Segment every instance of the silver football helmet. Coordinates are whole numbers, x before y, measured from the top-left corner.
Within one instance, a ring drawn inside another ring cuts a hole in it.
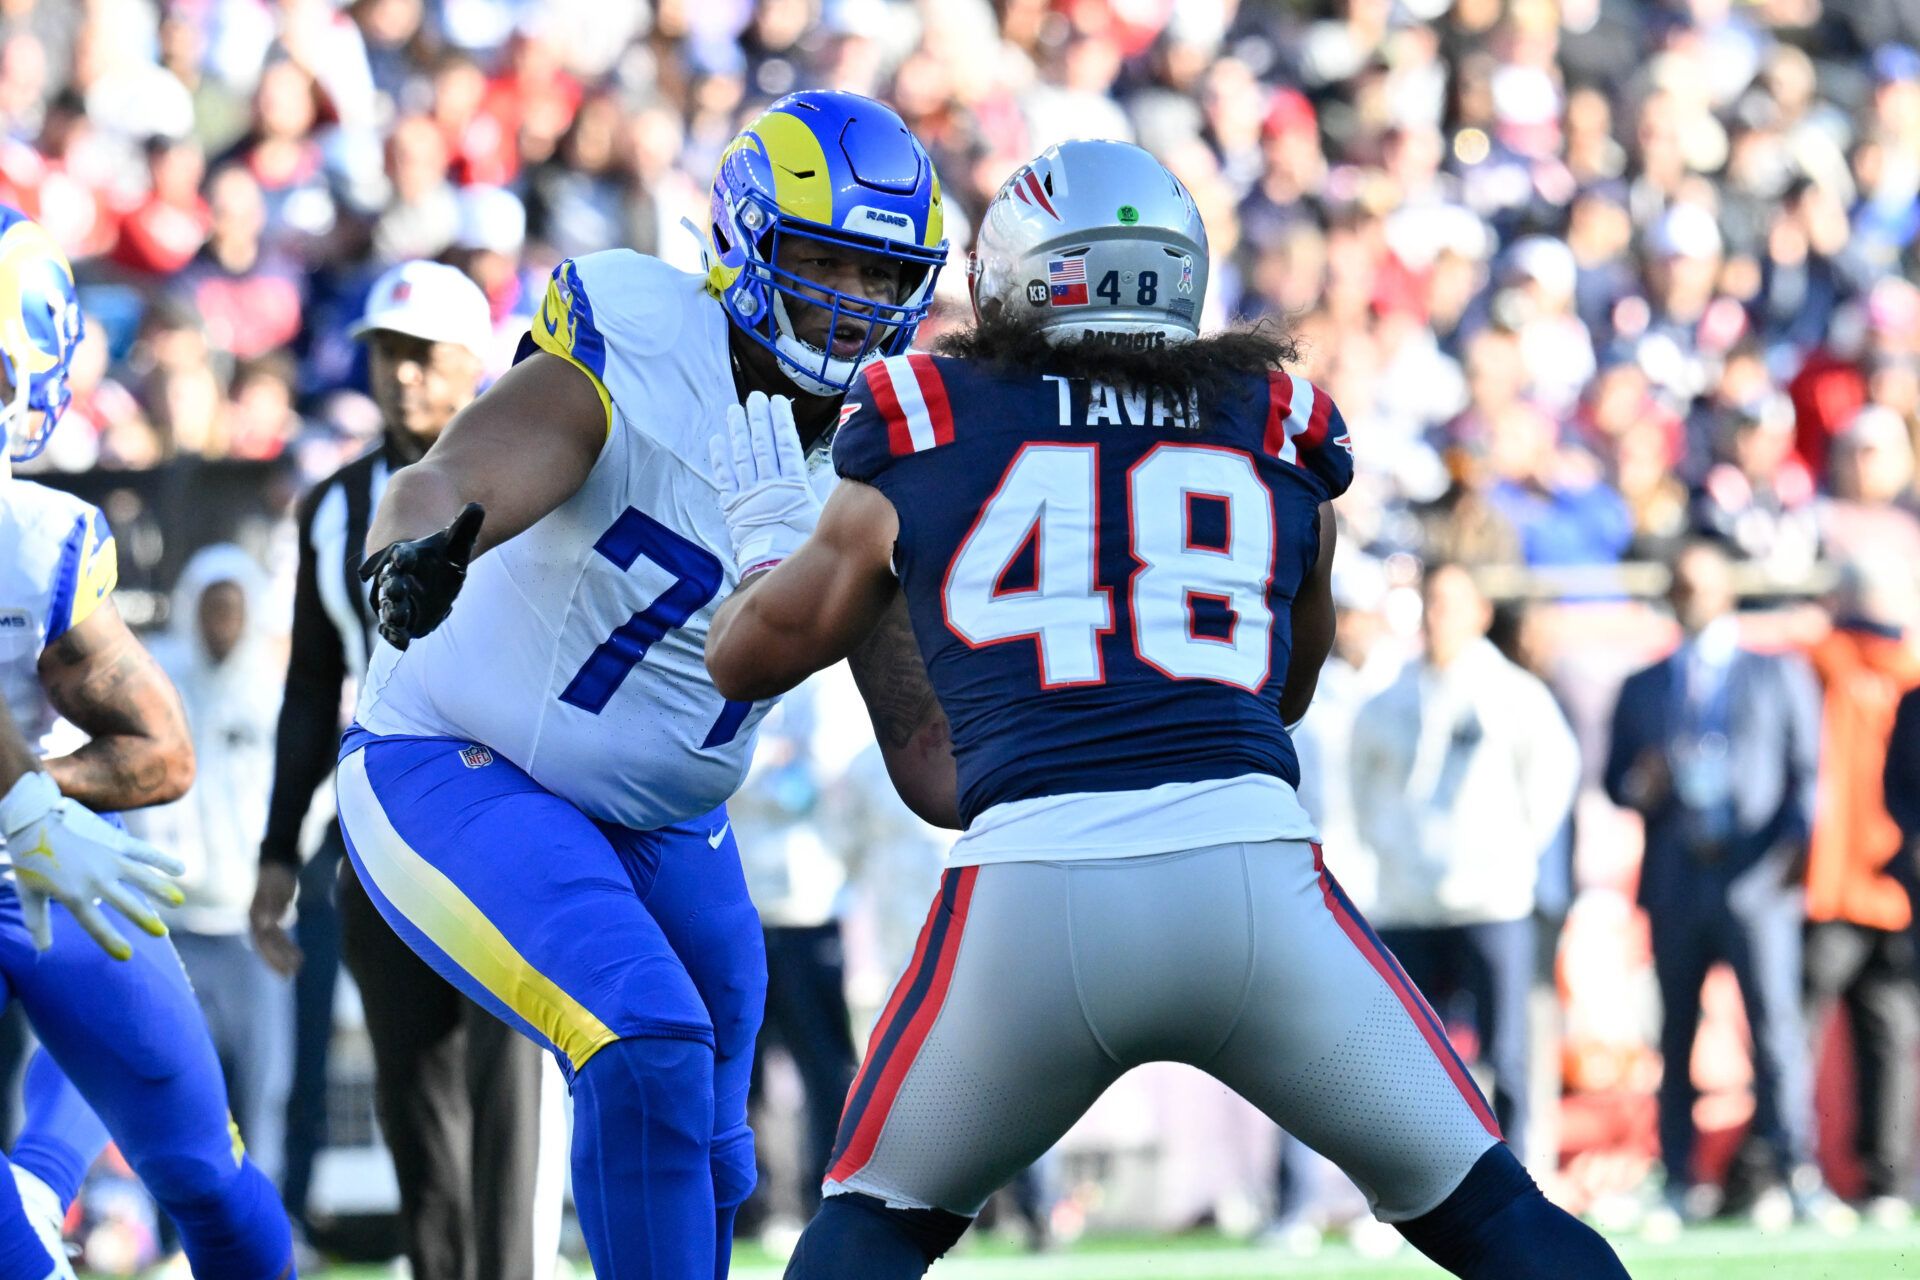
[[[1118,141],[1074,140],[1054,145],[1009,177],[987,209],[969,266],[975,312],[983,320],[998,314],[1033,314],[1052,341],[1093,333],[1142,342],[1181,341],[1196,336],[1208,277],[1207,234],[1192,197],[1178,178],[1140,147]]]

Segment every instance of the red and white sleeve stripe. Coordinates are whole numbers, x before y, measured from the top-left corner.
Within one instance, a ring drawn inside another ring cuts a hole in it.
[[[953,414],[943,380],[931,356],[920,352],[883,359],[868,368],[866,375],[875,405],[886,423],[890,450],[897,457],[953,443]]]
[[[1263,446],[1267,453],[1283,461],[1300,466],[1300,452],[1316,450],[1326,443],[1333,403],[1328,395],[1305,379],[1295,378],[1282,371],[1269,372],[1269,402]]]

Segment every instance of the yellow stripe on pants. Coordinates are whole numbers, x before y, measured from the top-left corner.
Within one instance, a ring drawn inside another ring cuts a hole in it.
[[[363,751],[355,751],[338,765],[337,787],[340,816],[372,885],[411,923],[484,988],[566,1054],[576,1072],[599,1050],[617,1038],[595,1015],[530,964],[454,882],[413,850],[394,829],[367,777]]]

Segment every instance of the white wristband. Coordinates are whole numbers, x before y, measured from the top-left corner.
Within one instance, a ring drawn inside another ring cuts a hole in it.
[[[45,771],[33,770],[22,775],[0,801],[0,834],[15,833],[43,818],[62,802],[63,797],[56,783]]]

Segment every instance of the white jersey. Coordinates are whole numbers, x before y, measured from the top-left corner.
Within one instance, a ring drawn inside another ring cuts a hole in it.
[[[41,651],[85,619],[107,598],[118,580],[116,550],[108,524],[98,509],[70,494],[22,479],[0,479],[0,695],[27,744],[43,754],[59,716],[46,697],[37,671]]]
[[[703,279],[626,249],[566,261],[557,268],[531,331],[535,344],[588,372],[608,407],[609,437],[583,488],[555,511],[474,561],[449,618],[403,653],[378,642],[356,718],[370,733],[446,735],[485,744],[594,818],[642,830],[710,812],[734,793],[749,767],[755,728],[773,703],[729,703],[714,689],[704,666],[705,637],[714,612],[737,582],[728,534],[708,471],[708,439],[724,431],[726,408],[737,403],[725,315]],[[831,486],[831,467],[816,466],[816,484]]]

